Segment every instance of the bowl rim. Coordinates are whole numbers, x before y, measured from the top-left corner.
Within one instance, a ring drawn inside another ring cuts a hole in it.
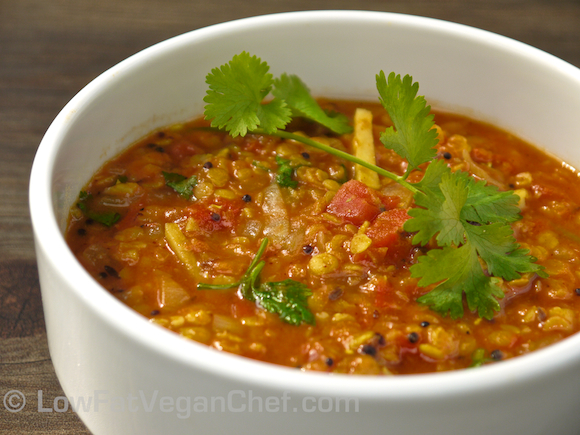
[[[433,18],[386,12],[341,10],[287,12],[250,17],[212,25],[175,36],[151,46],[127,58],[101,74],[76,94],[59,113],[49,127],[38,148],[31,171],[29,190],[29,203],[36,250],[46,252],[54,272],[60,277],[93,314],[99,317],[119,334],[137,343],[144,348],[193,370],[200,370],[237,381],[279,390],[298,391],[307,394],[407,400],[423,398],[467,395],[492,389],[496,391],[506,384],[525,383],[537,377],[564,369],[580,360],[580,333],[540,350],[478,369],[413,375],[379,376],[342,375],[303,371],[262,362],[216,350],[202,344],[185,339],[170,331],[153,324],[105,291],[82,267],[69,249],[59,228],[53,204],[52,182],[59,145],[66,136],[75,113],[92,100],[107,83],[112,75],[122,71],[125,75],[168,49],[195,41],[203,41],[224,33],[234,33],[241,29],[297,23],[323,19],[364,22],[368,20],[383,22],[395,22],[400,25],[421,27],[473,40],[531,58],[540,63],[548,63],[561,74],[571,75],[580,81],[580,69],[552,55],[523,43],[485,30]]]

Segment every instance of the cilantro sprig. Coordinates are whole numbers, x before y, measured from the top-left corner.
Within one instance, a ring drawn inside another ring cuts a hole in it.
[[[204,112],[206,119],[211,119],[211,126],[227,130],[233,138],[239,135],[244,136],[248,131],[252,132],[259,128],[269,135],[283,129],[291,121],[293,113],[324,125],[336,133],[343,134],[353,130],[343,115],[332,116],[323,111],[311,95],[307,87],[297,76],[284,74],[276,80],[269,72],[269,65],[257,57],[243,52],[234,56],[230,62],[212,70],[205,79],[209,89],[204,100],[207,104]],[[264,104],[264,100],[271,92],[274,98]]]
[[[282,138],[295,140],[370,169],[396,182],[413,192],[416,207],[408,211],[411,218],[403,225],[406,231],[415,233],[413,242],[424,246],[428,244],[433,247],[410,268],[412,276],[418,279],[419,286],[434,288],[417,300],[442,314],[457,318],[463,315],[463,298],[464,294],[469,309],[490,320],[500,307],[498,299],[502,298],[501,281],[517,279],[524,273],[534,273],[543,277],[547,276],[542,267],[535,263],[536,259],[517,244],[510,224],[521,218],[517,205],[518,197],[511,192],[503,192],[460,171],[452,172],[443,161],[436,160],[437,133],[434,127],[433,115],[423,96],[418,96],[419,85],[408,75],[404,77],[391,73],[387,76],[381,71],[375,78],[380,101],[395,125],[386,129],[380,136],[381,142],[408,162],[407,169],[401,177],[349,154],[304,137],[283,130],[293,115],[306,117],[324,125],[340,135],[350,131],[344,117],[329,117],[317,104],[302,81],[295,76],[284,75],[275,80],[269,73],[267,64],[243,51],[227,64],[213,70],[205,79],[211,89],[207,91],[205,117],[212,120],[212,126],[227,130],[233,136],[244,135],[248,132],[275,135]],[[410,172],[424,171],[423,178],[417,183],[408,183]],[[266,104],[262,101],[271,91],[275,98]]]
[[[293,325],[300,325],[301,323],[314,324],[315,319],[307,304],[307,299],[312,293],[310,289],[302,283],[290,279],[274,282],[260,282],[260,274],[266,263],[261,258],[267,247],[268,239],[264,238],[257,252],[245,273],[239,281],[231,284],[216,284],[198,283],[197,290],[223,290],[237,287],[244,298],[257,304],[267,311],[279,315],[282,320]]]
[[[383,144],[405,158],[409,164],[405,177],[422,164],[430,162],[421,181],[415,184],[414,202],[416,206],[407,213],[413,218],[405,222],[404,229],[414,234],[413,242],[425,246],[434,238],[439,249],[432,249],[410,268],[412,277],[419,278],[418,285],[424,287],[436,284],[434,289],[419,298],[418,302],[428,305],[437,312],[459,318],[463,316],[463,293],[470,311],[476,311],[480,317],[491,319],[500,308],[498,299],[503,297],[500,278],[511,280],[520,278],[522,273],[536,273],[541,276],[547,276],[526,249],[519,248],[510,225],[521,218],[517,204],[520,198],[512,192],[501,192],[495,187],[474,179],[467,173],[460,171],[452,172],[446,164],[441,161],[433,160],[436,154],[437,135],[430,109],[422,96],[417,96],[418,83],[413,83],[410,76],[401,77],[392,73],[386,78],[382,71],[377,77],[377,87],[382,105],[388,112],[397,131],[390,127],[380,136]]]

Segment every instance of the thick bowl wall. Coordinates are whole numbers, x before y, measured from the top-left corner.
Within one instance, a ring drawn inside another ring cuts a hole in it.
[[[576,434],[580,427],[580,337],[576,336],[536,353],[483,368],[452,373],[384,378],[330,376],[273,366],[214,351],[149,323],[108,294],[82,269],[62,239],[68,211],[93,172],[128,145],[155,128],[202,115],[206,73],[243,50],[267,60],[274,75],[284,72],[298,74],[316,95],[376,100],[375,75],[381,70],[409,74],[421,85],[420,91],[433,106],[456,111],[493,123],[574,164],[580,164],[580,70],[536,49],[490,33],[435,20],[387,13],[325,11],[273,15],[221,24],[182,35],[145,50],[104,73],[74,97],[53,122],[40,145],[31,176],[30,201],[45,316],[51,356],[62,387],[82,419],[94,434],[159,433],[215,434],[220,433],[284,434],[372,430],[396,434],[520,434]]]

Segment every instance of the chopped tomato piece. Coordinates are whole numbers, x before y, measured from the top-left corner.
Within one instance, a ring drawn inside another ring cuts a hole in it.
[[[196,204],[188,207],[187,214],[195,220],[201,230],[208,232],[218,231],[224,229],[235,229],[238,224],[241,209],[243,208],[243,202],[239,201],[220,200],[215,204],[218,207],[209,207],[210,204]]]
[[[191,142],[185,139],[182,139],[175,142],[175,143],[166,149],[170,156],[177,161],[181,161],[185,157],[204,153],[203,149]]]
[[[366,233],[369,238],[371,238],[375,247],[387,247],[393,244],[397,241],[399,235],[402,231],[403,224],[410,218],[405,209],[393,209],[381,213],[374,221],[368,229]]]
[[[327,211],[355,225],[360,225],[366,221],[371,221],[377,217],[382,211],[396,207],[399,201],[398,197],[385,196],[367,186],[361,182],[356,180],[351,180],[342,185],[327,208]]]
[[[564,197],[561,191],[559,191],[551,187],[540,184],[535,184],[530,186],[535,198],[549,199],[563,199]]]
[[[477,163],[489,164],[490,162],[495,167],[503,172],[506,168],[511,170],[511,165],[507,156],[497,153],[492,152],[488,150],[481,148],[474,148],[470,154],[473,160]],[[501,167],[508,165],[505,169]]]
[[[481,148],[474,148],[471,152],[471,156],[474,161],[478,163],[490,163],[494,161],[494,155],[491,151]]]

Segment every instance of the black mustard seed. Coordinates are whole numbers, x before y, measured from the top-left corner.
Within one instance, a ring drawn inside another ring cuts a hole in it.
[[[407,338],[410,343],[414,343],[413,344],[418,342],[420,337],[419,336],[416,332],[410,332],[412,333],[408,334]]]
[[[120,278],[117,271],[112,267],[111,266],[105,265],[104,268],[106,273],[110,276],[116,278]]]
[[[376,354],[376,348],[372,345],[368,344],[364,344],[361,349],[361,353],[366,355],[375,356]]]
[[[378,346],[385,346],[386,344],[386,340],[384,336],[380,333],[376,332],[375,334],[375,338]]]
[[[496,349],[491,352],[491,358],[496,361],[499,361],[503,359],[503,353],[499,350]]]

